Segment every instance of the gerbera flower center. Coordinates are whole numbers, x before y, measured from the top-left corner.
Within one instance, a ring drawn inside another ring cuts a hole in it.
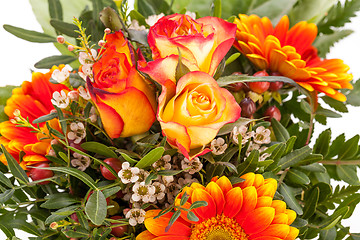
[[[224,215],[218,215],[206,220],[199,224],[194,224],[192,227],[192,232],[189,240],[249,240],[247,235],[242,228],[236,221],[235,219],[228,217]]]

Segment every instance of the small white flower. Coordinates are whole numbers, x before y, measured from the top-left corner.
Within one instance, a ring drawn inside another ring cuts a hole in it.
[[[190,161],[189,159],[185,158],[181,161],[181,166],[184,171],[190,173],[188,174],[193,174],[200,171],[202,169],[203,165],[198,157],[195,157],[194,159]]]
[[[162,157],[152,165],[156,171],[162,170],[166,169],[167,170],[171,169],[171,163],[170,165],[171,157],[170,155],[166,155]]]
[[[118,175],[121,180],[124,184],[133,183],[137,182],[139,178],[139,175],[140,169],[136,167],[130,167],[130,165],[128,162],[124,162],[122,165],[122,169],[118,172]]]
[[[53,99],[51,99],[52,104],[62,109],[63,109],[67,108],[70,102],[70,100],[67,96],[64,90],[61,90],[61,92],[55,91],[53,94]]]
[[[251,141],[247,150],[246,151],[246,156],[249,156],[252,151],[255,150],[260,150],[260,145],[255,143]]]
[[[242,137],[242,141],[241,143],[242,145],[245,144],[252,136],[253,138],[254,133],[253,131],[249,132],[247,132],[248,128],[244,125],[237,127],[235,126],[232,131],[231,134],[232,140],[235,144],[239,144],[238,137],[239,133]]]
[[[132,29],[140,31],[148,31],[145,26],[141,25],[140,26],[138,21],[134,19],[135,20],[132,20],[129,26],[129,29]]]
[[[82,65],[89,64],[93,64],[93,59],[96,59],[97,55],[97,51],[95,49],[91,49],[91,55],[87,52],[80,52],[79,55],[79,61]]]
[[[132,189],[134,193],[133,192],[132,199],[133,201],[137,202],[141,201],[145,203],[152,202],[154,202],[156,199],[155,195],[154,195],[156,190],[155,186],[148,184],[150,185],[145,185],[145,182],[140,182],[142,183],[136,182],[138,183],[135,183]]]
[[[128,220],[129,218],[129,223],[131,226],[135,226],[144,222],[145,218],[145,214],[146,214],[145,210],[139,208],[135,208],[128,211],[125,216]]]
[[[77,91],[73,90],[69,92],[68,95],[69,99],[73,101],[78,101],[79,99],[79,93]]]
[[[79,154],[75,152],[73,155],[75,158],[71,160],[71,163],[73,167],[77,167],[79,170],[84,171],[90,166],[91,161],[89,157]]]
[[[93,64],[86,64],[82,65],[81,71],[78,72],[79,76],[85,80],[86,81],[88,76],[89,76],[91,80],[93,76],[92,75],[92,68]]]
[[[140,178],[136,181],[138,182],[142,182],[146,180],[146,179],[150,174],[149,172],[142,169],[140,169],[138,174],[137,174],[139,177]]]
[[[82,98],[86,100],[90,100],[90,98],[91,98],[89,93],[87,89],[82,86],[81,85],[78,89],[79,94]]]
[[[259,126],[256,130],[255,135],[253,140],[255,143],[262,144],[267,144],[271,142],[270,136],[271,132],[268,128],[267,130],[264,126]]]
[[[153,185],[155,187],[155,191],[154,196],[157,200],[161,200],[164,199],[165,195],[165,192],[166,188],[164,184],[158,182],[154,182]]]
[[[72,68],[68,65],[65,66],[65,67],[60,70],[59,69],[55,69],[52,74],[51,78],[58,82],[59,83],[61,83],[68,79],[72,70]]]
[[[185,15],[191,16],[190,17],[195,20],[196,18],[196,13],[195,12],[187,11],[186,10]]]
[[[153,15],[149,16],[146,20],[145,18],[145,21],[150,27],[156,24],[157,21],[161,18],[165,16],[162,12],[161,14],[157,15]]]
[[[96,122],[98,118],[96,108],[92,106],[90,110],[90,114],[89,118],[92,123],[95,123]]]
[[[86,130],[84,124],[81,122],[72,122],[70,125],[71,132],[70,130],[67,135],[68,139],[73,140],[75,144],[79,144],[86,136]]]
[[[173,182],[174,180],[174,176],[161,176],[162,182],[163,182],[165,186],[167,186]]]
[[[211,149],[213,154],[216,155],[220,155],[224,153],[227,148],[228,145],[226,144],[224,139],[220,137],[219,138],[212,140],[211,144],[210,145],[210,149]]]

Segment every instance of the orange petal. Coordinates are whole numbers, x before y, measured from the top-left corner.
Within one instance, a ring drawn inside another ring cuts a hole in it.
[[[290,225],[295,221],[296,217],[296,212],[292,210],[288,209],[287,209],[284,211],[285,215],[286,213],[288,217],[288,221],[287,224]]]
[[[289,233],[284,240],[295,240],[296,238],[299,234],[299,230],[296,228],[290,226],[290,231]]]
[[[277,215],[279,213],[284,213],[286,209],[286,203],[284,201],[278,200],[273,200],[271,207],[273,207],[275,210]]]
[[[258,208],[249,213],[247,217],[245,219],[242,225],[243,229],[244,229],[245,233],[251,235],[262,231],[266,229],[271,223],[272,222],[275,215],[275,209],[270,207],[261,207],[263,208]]]
[[[255,178],[255,173],[251,172],[245,174],[239,177],[246,180],[242,182],[235,185],[241,187],[243,189],[250,186],[254,186],[253,185]]]
[[[147,230],[142,232],[136,237],[136,240],[151,240],[155,238],[156,238],[156,236],[152,234]]]
[[[259,197],[262,196],[268,196],[272,198],[273,198],[277,188],[277,181],[275,179],[269,178],[264,181],[264,185],[258,188],[257,191]]]
[[[223,211],[224,215],[229,217],[232,218],[238,214],[238,213],[241,209],[243,201],[243,196],[242,189],[238,187],[236,187],[228,191],[228,192],[225,197],[226,201],[225,206]]]
[[[250,236],[251,238],[255,238],[268,236],[275,237],[282,239],[283,239],[288,235],[290,231],[290,227],[288,225],[282,224],[271,224],[264,230],[256,234]]]
[[[193,203],[197,201],[206,201],[208,204],[209,205],[205,206],[194,209],[195,214],[199,216],[203,219],[207,219],[215,216],[216,214],[216,205],[214,200],[210,194],[206,191],[198,188],[194,190],[191,197]]]
[[[272,198],[268,196],[261,196],[263,197],[259,197],[257,200],[257,203],[256,208],[263,207],[270,207],[272,203]]]
[[[254,210],[257,203],[257,195],[256,188],[252,186],[245,188],[242,190],[243,196],[243,202],[242,207],[240,211],[236,217],[237,222],[241,224],[248,214],[250,212]]]
[[[219,185],[214,182],[210,182],[206,187],[206,191],[211,195],[214,200],[216,204],[217,215],[220,215],[223,211],[225,204],[225,198],[223,193]]]
[[[219,186],[223,192],[224,196],[226,196],[227,192],[232,189],[232,185],[230,181],[227,177],[223,176],[219,178],[216,182],[217,186],[218,184]]]
[[[289,225],[288,222],[289,222],[289,218],[287,214],[283,213],[276,213],[274,218],[272,224],[285,224]]]

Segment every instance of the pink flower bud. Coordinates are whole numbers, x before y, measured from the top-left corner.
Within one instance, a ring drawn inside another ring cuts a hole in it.
[[[70,45],[69,44],[68,49],[69,51],[73,51],[74,50],[74,46]]]
[[[70,100],[74,101],[78,101],[79,97],[79,93],[77,91],[73,90],[72,92],[71,90],[68,94],[68,98],[69,96]]]
[[[103,31],[107,34],[111,33],[111,29],[107,28]]]
[[[57,36],[57,42],[61,44],[64,44],[65,42],[65,38],[62,36]]]
[[[100,40],[98,43],[99,46],[101,47],[105,46],[106,42],[104,40]]]

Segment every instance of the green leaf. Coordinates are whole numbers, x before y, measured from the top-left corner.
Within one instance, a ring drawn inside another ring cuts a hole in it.
[[[1,222],[0,223],[0,229],[10,240],[14,235],[15,237],[15,233],[12,227],[10,227],[7,223]]]
[[[66,64],[70,63],[76,60],[77,60],[77,58],[73,56],[65,55],[55,55],[53,56],[47,57],[37,62],[34,66],[39,69],[49,69],[53,66],[55,65]]]
[[[291,136],[286,142],[286,148],[284,154],[288,154],[289,153],[293,150],[295,142],[296,142],[297,138],[296,136]]]
[[[78,211],[80,212],[76,212],[76,216],[78,217],[79,222],[83,228],[84,227],[86,230],[90,230],[89,223],[83,211]]]
[[[310,180],[308,176],[304,173],[298,170],[294,169],[290,169],[287,174],[286,177],[287,180],[294,183],[302,185],[306,185],[310,183]]]
[[[100,13],[100,19],[102,23],[103,23],[105,27],[109,28],[113,31],[119,31],[122,27],[121,21],[119,16],[115,10],[109,7],[105,7]]]
[[[37,236],[41,236],[41,235],[38,230],[37,227],[32,224],[26,222],[26,221],[19,219],[14,219],[8,224],[12,227],[26,232]]]
[[[10,199],[13,195],[15,191],[15,189],[8,189],[6,190],[2,193],[0,195],[0,203],[4,203]]]
[[[12,90],[17,87],[16,86],[6,85],[8,86],[0,87],[0,122],[6,121],[9,119],[7,115],[4,112],[4,107],[6,106],[6,102],[12,95]]]
[[[5,24],[3,26],[6,31],[14,35],[19,38],[23,39],[27,41],[41,43],[55,42],[57,41],[56,38],[48,35],[47,34],[34,31],[28,30],[21,28]]]
[[[74,198],[74,197],[67,193],[58,193],[54,194],[51,194],[44,198],[48,200],[40,205],[42,208],[51,209],[58,209],[66,207],[75,203],[80,202]]]
[[[77,88],[81,86],[85,87],[85,82],[80,76],[78,73],[70,73],[69,80],[70,85],[74,88]]]
[[[319,240],[335,240],[337,235],[337,232],[335,227],[333,227],[333,228],[325,230],[322,230],[320,231]]]
[[[356,193],[344,199],[338,207],[338,209],[341,209],[342,207],[349,206],[350,208],[349,212],[344,216],[344,219],[351,217],[352,214],[355,208],[360,201],[360,193]]]
[[[300,205],[298,201],[295,197],[295,195],[291,187],[288,186],[284,183],[283,183],[279,186],[279,190],[280,194],[284,197],[284,200],[290,208],[294,210],[297,214],[301,215],[303,214],[303,210]]]
[[[310,155],[311,151],[312,151],[310,147],[309,146],[305,146],[300,149],[297,149],[285,156],[280,159],[278,165],[281,169],[285,169],[294,165],[298,163],[305,158]]]
[[[145,20],[145,17],[140,13],[136,10],[131,10],[129,14],[129,15],[132,21],[133,20],[137,20],[139,23],[139,25],[147,26],[148,25]]]
[[[164,147],[158,147],[152,150],[141,159],[135,166],[141,169],[143,169],[151,165],[155,162],[161,158],[165,150]]]
[[[90,0],[92,1],[93,9],[93,18],[95,21],[95,22],[99,21],[99,15],[100,13],[103,9],[104,8],[102,0]]]
[[[323,58],[325,58],[327,53],[329,53],[331,47],[337,42],[353,33],[353,32],[354,31],[345,29],[343,30],[337,30],[330,34],[323,34],[317,37],[315,40],[313,45],[318,49],[318,55]]]
[[[208,205],[209,204],[205,201],[197,201],[193,202],[189,209],[190,210],[192,210],[200,207],[204,207]]]
[[[289,15],[290,21],[293,25],[294,24],[301,21],[306,21],[314,23],[318,23],[324,16],[337,0],[303,0],[297,3],[291,11]]]
[[[138,161],[131,158],[130,156],[123,152],[119,152],[122,157],[128,162],[132,164],[136,164]]]
[[[321,115],[332,118],[338,118],[342,117],[342,115],[338,113],[328,109],[323,108],[320,106],[318,106],[316,113],[316,114]]]
[[[135,5],[135,9],[145,17],[148,17],[152,15],[157,15],[161,13],[169,14],[170,9],[169,5],[166,1],[162,0],[137,0]]]
[[[274,118],[272,118],[271,121],[272,126],[275,136],[277,140],[277,141],[282,142],[286,142],[290,137],[289,133],[288,132],[284,126],[278,121]]]
[[[242,118],[241,116],[238,120],[233,123],[229,123],[225,125],[221,128],[220,129],[217,135],[218,136],[224,135],[229,133],[232,132],[233,128],[236,126],[238,126],[247,125],[248,123],[256,121],[256,119]]]
[[[29,183],[29,180],[27,175],[25,172],[14,158],[13,156],[9,154],[9,153],[3,145],[1,144],[2,151],[5,156],[6,159],[8,164],[8,167],[13,176],[21,181],[25,183]]]
[[[253,150],[243,163],[239,164],[237,168],[238,173],[237,176],[241,176],[246,173],[252,171],[253,171],[256,169],[259,159],[259,151],[257,150]]]
[[[90,195],[85,207],[85,212],[86,214],[93,224],[97,225],[101,225],[105,219],[107,212],[107,204],[106,199],[104,195],[101,191],[97,190]]]
[[[332,130],[328,129],[324,131],[319,135],[319,136],[316,141],[313,148],[313,153],[316,153],[321,154],[324,156],[328,155],[330,142],[331,136],[331,131]]]
[[[241,54],[239,53],[235,53],[233,54],[229,57],[227,58],[225,62],[225,66],[229,65],[230,64],[234,61],[239,57],[240,57]]]
[[[168,232],[169,231],[171,227],[174,223],[180,216],[181,214],[181,210],[178,210],[174,212],[169,221],[168,224],[165,229],[165,232]]]
[[[173,176],[178,174],[184,171],[185,170],[161,170],[157,172],[157,175],[166,176]]]
[[[80,145],[85,150],[91,152],[97,153],[103,156],[110,158],[117,158],[117,156],[115,152],[113,151],[107,146],[98,142],[86,142]]]
[[[189,72],[190,72],[190,70],[182,61],[182,55],[180,50],[178,47],[178,63],[176,67],[175,76],[176,81],[178,81],[181,77],[185,75]]]
[[[349,210],[349,207],[344,207],[336,211],[330,216],[326,218],[319,224],[319,228],[320,228],[323,230],[331,229],[332,228],[346,215]]]
[[[303,211],[304,212],[302,216],[302,218],[307,219],[311,217],[315,213],[319,199],[320,190],[319,188],[316,188],[312,189],[310,196],[308,199],[306,199],[305,205]]]
[[[63,19],[63,15],[62,8],[60,0],[48,0],[49,9],[49,13],[51,18],[54,19],[62,20]]]
[[[222,9],[222,5],[221,0],[214,0],[213,5],[213,16],[216,17],[221,18]]]
[[[335,99],[328,96],[323,96],[322,98],[324,102],[328,104],[331,107],[337,111],[344,113],[347,113],[348,111],[348,109],[345,103],[340,101],[336,100]]]
[[[314,172],[320,172],[324,173],[326,172],[326,168],[318,163],[313,163],[313,164],[301,166],[297,168],[299,168],[307,171]]]
[[[282,16],[287,15],[297,1],[295,0],[270,0],[268,1],[256,8],[250,11],[249,13],[259,15],[257,16],[263,17],[269,17],[274,25],[279,21]]]
[[[32,122],[34,124],[41,123],[51,120],[55,118],[57,118],[58,114],[57,116],[57,112],[52,112],[46,115],[44,115],[36,119]]]
[[[220,87],[224,87],[230,84],[241,82],[278,82],[278,81],[282,82],[287,83],[300,89],[298,84],[291,79],[286,77],[278,76],[250,76],[243,74],[245,75],[232,75],[221,77],[217,80],[217,84],[218,83]]]
[[[13,185],[7,176],[5,176],[1,171],[0,173],[0,182],[4,184],[5,185],[10,188],[14,187]]]
[[[102,190],[103,194],[104,194],[105,198],[107,198],[115,194],[121,190],[122,189],[118,186],[114,186],[114,187]]]
[[[277,168],[277,165],[280,159],[283,155],[285,151],[286,145],[285,143],[279,143],[271,153],[270,160],[271,158],[274,162],[266,169],[269,171],[273,170]]]
[[[336,172],[340,179],[352,185],[360,185],[356,170],[356,166],[337,165],[336,168]]]
[[[355,135],[355,136],[345,142],[342,146],[341,151],[339,154],[338,159],[350,159],[354,157],[357,153],[359,148],[358,144],[359,142],[359,135]]]
[[[47,168],[39,168],[42,169],[46,169],[54,171],[56,171],[68,174],[77,178],[93,189],[97,189],[97,187],[93,179],[87,174],[79,170],[74,168],[60,167],[51,167]]]
[[[311,154],[296,164],[296,166],[303,166],[310,165],[314,163],[316,163],[322,160],[323,160],[323,155],[319,154]]]
[[[190,210],[187,214],[187,219],[191,221],[195,221],[195,222],[199,221],[199,218],[191,211]]]
[[[339,155],[338,154],[342,148],[343,145],[345,141],[345,135],[343,134],[341,134],[333,141],[329,149],[328,155],[324,156],[324,159],[329,159],[337,155]]]
[[[76,25],[69,23],[67,23],[57,19],[53,19],[49,21],[52,27],[62,34],[75,38],[77,38],[79,35],[80,34],[75,32],[75,30],[78,30],[78,27]]]
[[[347,103],[353,106],[360,106],[360,82],[359,80],[352,84],[354,88],[347,94]]]

